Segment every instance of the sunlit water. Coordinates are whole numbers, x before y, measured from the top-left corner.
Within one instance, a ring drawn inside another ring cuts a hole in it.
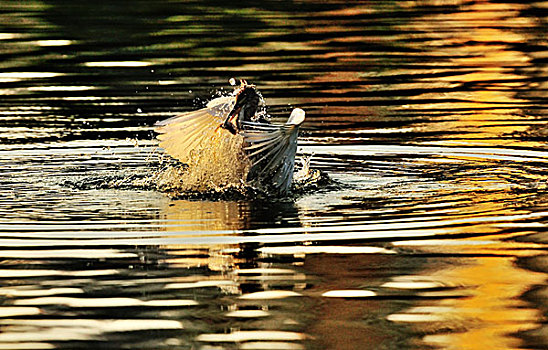
[[[0,349],[95,348],[242,349],[532,349],[548,347],[547,309],[548,137],[547,3],[445,1],[297,2],[254,2],[248,3],[148,1],[93,2],[85,1],[0,1],[0,279]],[[161,154],[151,128],[155,121],[203,106],[233,76],[258,84],[270,107],[269,112],[285,120],[294,106],[307,111],[298,156],[311,156],[311,166],[328,174],[335,184],[282,200],[176,200],[161,191],[129,183],[158,169]]]

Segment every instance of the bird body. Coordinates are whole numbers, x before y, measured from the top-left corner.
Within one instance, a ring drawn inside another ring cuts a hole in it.
[[[195,184],[191,190],[206,190],[212,186],[216,188],[245,183],[273,195],[284,196],[289,192],[292,183],[299,127],[304,120],[305,114],[302,109],[294,109],[286,124],[273,124],[257,113],[261,97],[253,85],[243,83],[232,95],[214,99],[203,109],[190,112],[156,123],[156,130],[159,134],[160,145],[169,155],[188,165],[186,180]]]

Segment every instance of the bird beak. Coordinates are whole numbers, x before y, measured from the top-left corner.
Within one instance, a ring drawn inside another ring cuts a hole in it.
[[[242,108],[246,104],[247,96],[240,94],[241,90],[237,98],[236,103],[234,107],[225,120],[221,127],[229,131],[233,134],[236,135],[239,130],[239,126],[237,120],[239,114]]]
[[[221,124],[221,127],[229,131],[234,135],[236,135],[238,131],[238,127],[234,121],[236,119],[237,119],[239,113],[241,109],[241,107],[234,107],[234,109],[230,112],[228,116],[225,120],[223,124]]]
[[[240,86],[236,91],[235,89],[236,95],[236,102],[234,107],[225,120],[221,126],[223,128],[229,131],[235,135],[239,132],[239,127],[238,118],[239,114],[249,98],[247,94],[242,94],[246,88],[250,87],[254,87],[254,85],[250,85],[244,80],[240,80]]]

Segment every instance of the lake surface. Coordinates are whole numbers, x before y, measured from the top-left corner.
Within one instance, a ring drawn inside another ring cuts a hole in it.
[[[548,347],[548,172],[548,2],[431,0],[417,1],[272,1],[227,3],[218,1],[0,1],[0,349],[106,348],[153,349],[538,349]],[[227,91],[230,77],[242,78],[258,85],[273,115],[286,119],[293,107],[305,108],[308,117],[302,128],[298,154],[311,157],[311,166],[329,175],[335,184],[283,200],[237,200],[173,199],[160,191],[129,185],[126,180],[155,172],[159,155],[152,126],[156,121],[201,107],[218,92]]]

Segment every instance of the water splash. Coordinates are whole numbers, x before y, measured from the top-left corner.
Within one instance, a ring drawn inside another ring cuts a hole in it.
[[[248,170],[249,164],[241,161],[241,145],[243,141],[241,137],[232,137],[226,139],[223,146],[227,154],[221,154],[207,147],[198,150],[193,154],[189,163],[183,163],[162,152],[158,147],[139,147],[139,140],[126,138],[126,142],[132,145],[134,153],[126,154],[117,154],[117,148],[108,148],[108,154],[131,160],[139,158],[144,160],[138,166],[134,163],[128,166],[121,165],[118,169],[109,171],[108,174],[68,176],[63,178],[62,185],[82,190],[101,189],[136,190],[143,190],[161,192],[171,198],[178,199],[186,198],[197,199],[220,200],[225,199],[229,200],[271,198],[267,192],[247,184],[244,180]],[[336,183],[323,172],[310,167],[311,156],[304,156],[296,160],[296,166],[290,198],[294,198],[319,189],[329,189]],[[233,163],[240,165],[234,168]]]
[[[204,145],[196,147],[191,154],[189,158],[189,162],[183,166],[169,166],[158,171],[154,179],[157,183],[158,188],[165,191],[172,191],[176,193],[220,191],[225,188],[237,188],[241,186],[247,175],[250,165],[242,150],[243,140],[242,136],[229,136],[218,134],[213,141],[217,145],[214,148]]]

